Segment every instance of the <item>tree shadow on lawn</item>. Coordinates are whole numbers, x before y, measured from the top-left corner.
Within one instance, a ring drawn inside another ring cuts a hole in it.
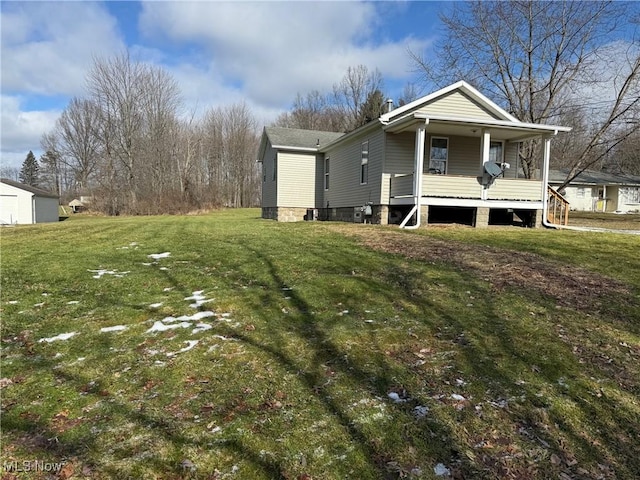
[[[545,478],[565,472],[587,478],[608,477],[633,478],[640,472],[637,433],[640,427],[636,412],[615,396],[596,397],[590,377],[610,379],[610,373],[596,365],[584,365],[576,359],[570,345],[558,340],[554,327],[558,320],[543,300],[533,306],[547,310],[540,327],[536,321],[515,321],[499,311],[486,284],[472,274],[443,265],[430,265],[418,259],[411,269],[398,261],[399,257],[375,257],[381,263],[379,277],[350,275],[348,284],[367,290],[368,297],[418,317],[425,328],[416,335],[406,333],[391,341],[363,328],[359,332],[368,338],[369,351],[353,352],[346,343],[336,339],[334,329],[352,325],[356,318],[340,316],[340,322],[328,320],[330,313],[314,314],[316,307],[307,293],[296,288],[287,290],[289,313],[277,323],[273,321],[282,299],[284,289],[300,280],[279,266],[275,254],[270,255],[245,243],[247,257],[266,266],[259,297],[247,296],[247,307],[271,329],[266,336],[227,328],[225,333],[272,359],[283,371],[296,376],[308,397],[319,403],[328,417],[334,420],[366,461],[358,478],[392,478],[423,473],[439,462],[449,466],[461,478]],[[191,475],[179,465],[183,452],[193,448],[207,451],[209,444],[184,434],[181,419],[136,408],[133,403],[110,397],[105,414],[132,422],[155,433],[174,446],[171,458],[146,460],[151,468],[168,476]],[[62,457],[84,456],[92,467],[90,450],[97,448],[92,435],[64,437],[51,428],[49,418],[17,418],[3,415],[3,429],[24,437],[26,446]],[[283,459],[263,454],[239,436],[226,437],[216,446],[248,462],[269,478],[287,478],[304,473],[304,466],[292,467]],[[387,406],[398,429],[374,433],[355,420],[336,382],[360,395],[379,400]],[[426,269],[447,277],[442,288],[450,292],[469,289],[486,295],[475,303],[480,314],[464,316],[438,300],[438,293],[424,289]],[[324,267],[333,274],[348,274],[351,268],[365,269],[370,257],[354,254],[353,248],[336,247],[324,264],[319,260],[318,275]],[[470,388],[477,397],[486,391],[485,398],[469,398],[470,404],[456,404],[447,396],[440,398],[460,372],[470,377]],[[428,345],[427,364],[440,353],[452,352],[451,371],[415,367],[416,353]],[[343,290],[346,283],[336,282],[313,294],[343,300],[354,308],[361,301]],[[79,391],[92,380],[80,374],[58,369],[57,374],[68,387]],[[128,474],[115,466],[100,464],[94,470],[115,478]],[[524,406],[510,400],[505,407],[489,407],[491,401],[525,396]],[[188,296],[191,292],[166,270],[161,272],[173,286]],[[413,417],[414,406],[429,405],[429,414],[420,420]],[[298,352],[289,347],[289,334],[301,341],[305,351]],[[407,389],[403,403],[393,403],[386,395],[391,392],[403,393]],[[341,380],[327,385],[326,366],[331,368]],[[593,459],[590,465],[571,464],[575,457]],[[540,339],[544,345],[521,341],[530,335]],[[87,393],[97,400],[103,400],[98,388]],[[43,372],[52,369],[54,365],[46,362],[38,366]],[[564,412],[569,410],[579,421],[565,417]],[[494,443],[476,449],[475,442]],[[597,462],[612,470],[598,469]],[[232,277],[220,280],[235,284]],[[59,436],[57,443],[45,440]],[[483,406],[478,413],[473,404]]]
[[[508,423],[497,428],[507,429],[499,440],[509,439],[501,453],[503,459],[496,459],[491,450],[470,460],[461,453],[473,446],[460,440],[451,428],[451,418],[436,419],[439,447],[420,452],[430,456],[447,451],[460,463],[459,471],[475,477],[494,474],[503,477],[531,476],[543,479],[551,471],[599,477],[615,475],[619,478],[634,478],[640,471],[637,461],[640,451],[636,438],[639,425],[636,411],[621,399],[610,396],[602,398],[600,392],[594,390],[594,377],[612,380],[609,372],[596,365],[588,365],[576,358],[570,346],[558,339],[553,311],[543,327],[546,331],[542,333],[535,317],[530,325],[525,322],[512,322],[496,309],[488,290],[481,308],[485,321],[478,323],[476,319],[464,321],[424,295],[408,295],[403,299],[414,305],[425,314],[424,318],[438,318],[437,322],[428,322],[435,333],[438,324],[446,325],[457,334],[451,340],[459,354],[459,367],[499,397],[517,394],[526,399],[525,405],[504,408]],[[387,362],[375,369],[368,369],[345,360],[345,350],[332,342],[316,318],[310,315],[313,307],[294,290],[289,293],[296,314],[290,328],[315,351],[314,362],[319,365],[330,364],[375,396],[386,398],[386,394],[398,384],[391,372],[398,372],[398,367]],[[328,393],[316,390],[323,378],[320,372],[305,371],[302,375],[307,388],[318,395],[326,408],[361,446],[380,475],[388,474],[388,465],[394,462],[393,453],[385,451],[354,424],[345,408]],[[257,342],[247,335],[240,335],[243,341],[263,350],[276,359],[289,371],[296,372],[300,364],[285,349]],[[289,283],[268,256],[254,250],[254,255],[267,265],[276,291]],[[374,284],[369,279],[367,287],[390,302],[398,300],[389,292],[384,277]],[[398,274],[410,285],[417,285],[423,278],[404,270]],[[262,304],[276,303],[271,291],[265,293]],[[531,449],[531,458],[527,458],[528,452],[514,453],[513,448]],[[521,342],[528,335],[536,336],[536,341]],[[406,448],[414,448],[413,439],[407,438]],[[613,324],[621,325],[615,318],[609,318]],[[462,271],[459,280],[463,282],[466,274]],[[576,459],[585,460],[587,464],[578,463]],[[519,456],[524,459],[512,461]]]

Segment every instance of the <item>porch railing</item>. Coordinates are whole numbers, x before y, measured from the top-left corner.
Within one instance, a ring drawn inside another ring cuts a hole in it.
[[[483,188],[477,177],[449,175],[432,175],[424,174],[422,180],[423,196],[436,197],[474,199],[481,199]],[[542,190],[540,181],[533,180],[500,178],[496,180],[488,190],[488,200],[542,201]],[[391,177],[390,194],[392,198],[412,196],[413,192],[413,174]]]
[[[554,189],[548,186],[547,190],[549,198],[548,197],[547,219],[549,223],[556,225],[568,225],[568,221],[570,206],[569,202],[559,193]]]

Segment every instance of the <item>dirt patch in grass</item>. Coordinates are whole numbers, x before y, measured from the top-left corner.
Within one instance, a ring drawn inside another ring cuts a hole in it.
[[[621,282],[576,266],[555,263],[536,254],[513,251],[482,245],[435,239],[419,235],[410,235],[385,229],[361,228],[357,229],[338,225],[331,227],[356,238],[364,245],[375,250],[402,255],[407,258],[436,263],[443,262],[471,272],[490,283],[494,291],[499,292],[508,288],[517,288],[553,298],[559,306],[571,307],[577,310],[590,312],[599,311],[610,302],[612,296],[632,298],[630,290]]]

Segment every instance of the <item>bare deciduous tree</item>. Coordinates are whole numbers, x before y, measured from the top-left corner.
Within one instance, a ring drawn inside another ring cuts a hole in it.
[[[599,62],[598,52],[609,39],[610,34],[631,18],[629,11],[638,7],[630,3],[602,1],[594,2],[542,2],[525,0],[508,2],[471,2],[454,4],[450,16],[440,16],[447,32],[438,46],[433,61],[415,52],[411,53],[415,66],[426,81],[439,86],[460,79],[465,79],[483,91],[520,120],[533,123],[554,123],[565,113],[562,108],[585,101],[574,94],[597,81],[598,70],[593,67]],[[589,139],[573,162],[572,175],[598,162],[603,139],[613,136],[619,139],[630,133],[632,129],[624,129],[622,120],[637,106],[637,67],[638,49],[631,42],[629,63],[631,67],[617,89],[616,96],[608,106],[607,112],[590,120],[598,125],[592,129]],[[522,163],[527,177],[535,171],[538,145],[530,144],[521,151]]]
[[[226,206],[243,207],[254,205],[259,201],[260,175],[255,157],[258,145],[257,124],[246,104],[241,103],[222,108],[209,109],[205,117],[203,131],[203,144],[207,161],[206,162],[210,188],[215,192],[214,197],[220,203]]]
[[[353,130],[384,113],[385,98],[381,90],[383,85],[381,73],[377,70],[371,71],[364,65],[359,65],[355,67],[348,67],[347,71],[341,81],[333,85],[332,93],[324,95],[315,90],[304,96],[298,93],[293,103],[292,111],[281,114],[272,125],[284,127],[326,131],[345,132]]]
[[[348,131],[353,130],[366,123],[366,119],[363,113],[363,108],[367,101],[374,92],[383,88],[383,83],[380,71],[376,69],[370,72],[368,68],[364,65],[359,65],[355,67],[348,67],[347,71],[341,81],[333,86],[333,98],[335,108],[340,112],[344,122],[344,131]]]
[[[109,178],[123,183],[124,191],[128,198],[125,204],[130,211],[137,213],[137,203],[141,195],[148,200],[155,187],[159,187],[159,193],[166,193],[167,189],[160,180],[168,178],[170,171],[165,175],[164,169],[170,162],[174,149],[177,132],[176,123],[177,112],[181,103],[179,89],[175,80],[160,68],[134,61],[126,53],[118,56],[102,59],[95,59],[87,80],[91,100],[99,107],[102,122],[99,136],[104,149],[105,165],[109,165]]]
[[[87,99],[73,98],[67,106],[57,121],[53,131],[43,136],[41,143],[45,151],[54,152],[54,156],[48,159],[51,167],[60,172],[62,167],[61,163],[65,163],[73,171],[75,183],[73,189],[83,189],[89,186],[90,177],[95,170],[101,154],[102,144],[98,135],[101,122],[101,112],[95,103]],[[55,165],[51,163],[55,158]]]

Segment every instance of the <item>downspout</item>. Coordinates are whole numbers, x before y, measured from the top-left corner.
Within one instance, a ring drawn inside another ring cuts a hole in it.
[[[548,184],[549,174],[550,144],[551,140],[550,137],[543,137],[544,142],[543,153],[543,175],[542,182],[543,198],[542,225],[548,228],[553,228],[555,229],[562,228],[558,225],[553,224],[547,221],[548,207],[548,190],[549,186]],[[553,135],[557,135],[557,131],[555,131]]]
[[[415,205],[407,216],[400,225],[400,228],[408,229],[410,230],[419,228],[421,225],[421,209],[422,187],[422,178],[424,159],[425,137],[426,126],[430,122],[427,117],[424,124],[417,127],[416,132],[415,155],[414,186],[414,197]],[[406,225],[409,219],[415,212],[416,216],[416,221],[414,225]]]

